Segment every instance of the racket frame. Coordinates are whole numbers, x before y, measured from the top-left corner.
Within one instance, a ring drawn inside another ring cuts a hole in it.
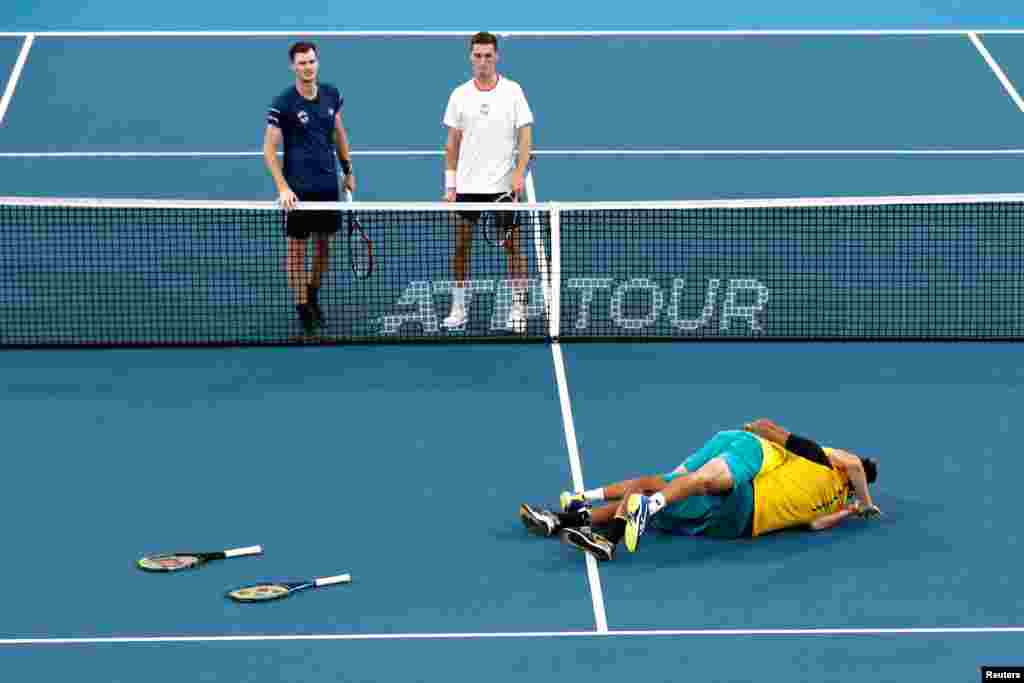
[[[137,560],[136,565],[139,569],[151,572],[170,572],[198,568],[210,561],[226,559],[245,556],[262,554],[263,550],[261,545],[255,545],[210,552],[176,552],[148,554]],[[170,562],[174,558],[194,558],[194,562],[183,561],[178,567],[171,564],[162,564],[162,562]]]
[[[374,263],[373,243],[363,228],[361,223],[353,211],[347,211],[347,249],[350,268],[354,276],[358,279],[365,279],[372,275],[374,268]],[[356,255],[361,248],[365,248],[366,258],[366,270],[358,268]],[[353,202],[352,194],[347,188],[343,190],[346,202]],[[359,247],[354,246],[354,242],[358,242]]]
[[[275,581],[259,582],[238,587],[230,590],[226,593],[227,597],[237,602],[249,603],[254,602],[266,602],[286,598],[298,591],[343,583],[349,583],[352,579],[351,575],[347,573],[333,576],[321,577],[313,579],[300,581]],[[256,592],[253,597],[243,597],[242,591],[259,591],[259,589],[273,589],[262,593]]]

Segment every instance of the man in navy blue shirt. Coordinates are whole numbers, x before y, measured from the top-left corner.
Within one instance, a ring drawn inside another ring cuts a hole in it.
[[[287,272],[289,286],[294,294],[297,311],[305,332],[311,334],[326,322],[318,298],[320,284],[329,264],[329,238],[339,229],[340,212],[315,210],[293,211],[298,202],[340,201],[337,169],[338,163],[345,175],[344,185],[350,192],[355,190],[355,179],[351,166],[349,145],[341,114],[343,99],[337,87],[318,81],[319,64],[317,47],[312,43],[300,42],[290,46],[289,52],[295,83],[275,98],[268,111],[264,145],[264,158],[278,191],[280,204],[286,209],[286,234],[288,239]],[[311,274],[306,271],[306,240],[314,234],[316,239],[316,251]],[[277,155],[277,148],[282,142],[284,147],[283,167]]]

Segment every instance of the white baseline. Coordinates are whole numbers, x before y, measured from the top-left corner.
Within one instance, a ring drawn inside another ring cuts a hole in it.
[[[539,638],[649,637],[787,636],[864,636],[887,635],[911,636],[920,635],[955,635],[1024,633],[1023,627],[944,627],[922,628],[816,628],[794,629],[672,629],[583,631],[486,632],[436,633],[317,634],[172,636],[43,638],[0,638],[0,646],[26,646],[112,644],[255,642],[393,640],[443,640],[466,639]]]

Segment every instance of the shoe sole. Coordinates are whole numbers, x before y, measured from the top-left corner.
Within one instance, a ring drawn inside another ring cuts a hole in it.
[[[639,538],[642,533],[641,525],[636,522],[639,515],[639,509],[641,505],[641,497],[635,494],[628,500],[627,509],[627,521],[625,537],[625,544],[629,552],[635,552],[638,546]],[[646,519],[643,520],[645,526]]]
[[[599,561],[609,561],[612,557],[606,554],[605,549],[590,543],[580,534],[571,529],[568,529],[561,532],[561,538],[564,542],[589,554]]]
[[[535,521],[532,513],[526,505],[521,505],[520,510],[520,518],[527,531],[532,534],[543,537],[548,537],[552,535],[547,526],[539,522]]]

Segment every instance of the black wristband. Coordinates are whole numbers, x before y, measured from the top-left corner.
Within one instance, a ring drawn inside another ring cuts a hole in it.
[[[831,466],[829,459],[822,448],[814,441],[791,433],[786,442],[785,447],[788,451],[804,458],[827,467]]]
[[[339,159],[340,165],[342,170],[346,176],[351,175],[352,168],[350,160],[344,159]]]

